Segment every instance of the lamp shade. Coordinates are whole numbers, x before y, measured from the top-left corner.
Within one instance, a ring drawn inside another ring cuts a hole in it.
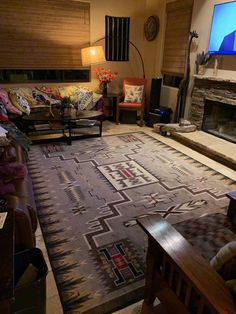
[[[83,66],[95,64],[100,63],[102,63],[106,61],[105,58],[104,51],[102,46],[91,46],[93,47],[89,47],[81,49],[82,63]]]

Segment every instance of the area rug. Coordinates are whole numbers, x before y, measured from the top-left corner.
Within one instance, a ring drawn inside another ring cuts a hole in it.
[[[172,224],[210,212],[224,212],[228,204],[225,193],[236,189],[235,182],[158,140],[141,132],[126,134],[106,136],[100,138],[76,141],[70,146],[60,143],[31,146],[29,165],[34,188],[39,218],[49,256],[63,307],[65,313],[101,314],[110,313],[142,298],[144,282],[146,237],[144,233],[136,223],[136,218],[159,213]]]

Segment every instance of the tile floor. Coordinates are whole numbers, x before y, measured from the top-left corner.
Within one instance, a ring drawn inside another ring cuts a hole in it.
[[[116,125],[108,121],[104,121],[103,135],[107,135],[139,131],[142,131],[173,147],[178,150],[195,159],[201,162],[236,181],[236,172],[216,162],[201,154],[196,152],[189,148],[177,142],[169,137],[164,137],[154,132],[152,128],[144,127],[141,128],[135,124],[131,125],[126,124]],[[46,260],[49,270],[47,277],[47,314],[64,314],[62,309],[53,274],[48,258],[47,253],[42,234],[39,227],[36,233],[36,241],[37,245],[42,251]],[[119,314],[133,314],[138,312],[137,310],[140,306],[141,302],[114,313]],[[215,143],[214,145],[221,149],[223,153],[227,152],[232,156],[232,152],[231,148],[228,152],[228,145],[226,141],[224,146],[221,139],[219,146],[217,146],[217,139],[215,139]],[[192,133],[194,138],[195,138],[199,135]],[[236,149],[236,145],[234,146],[230,145],[230,147],[234,147],[234,151]],[[207,137],[205,141],[209,144]],[[191,136],[190,132],[187,137]],[[236,153],[235,156],[236,159]]]

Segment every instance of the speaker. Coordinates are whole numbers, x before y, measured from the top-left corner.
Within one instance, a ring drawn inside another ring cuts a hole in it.
[[[150,99],[149,108],[149,112],[151,112],[155,113],[156,111],[160,106],[160,100],[161,90],[162,82],[162,78],[158,78],[154,79],[153,77],[151,84]]]

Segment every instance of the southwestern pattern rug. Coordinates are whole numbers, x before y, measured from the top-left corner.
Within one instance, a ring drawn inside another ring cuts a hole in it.
[[[140,132],[127,134],[114,135],[93,139],[76,141],[70,146],[60,143],[31,146],[29,166],[34,188],[39,218],[50,260],[65,313],[101,314],[110,313],[142,298],[144,282],[146,236],[136,223],[136,219],[143,216],[159,213],[171,223],[175,223],[200,216],[205,213],[224,212],[228,204],[225,193],[236,189],[235,182],[180,152],[150,136]]]

